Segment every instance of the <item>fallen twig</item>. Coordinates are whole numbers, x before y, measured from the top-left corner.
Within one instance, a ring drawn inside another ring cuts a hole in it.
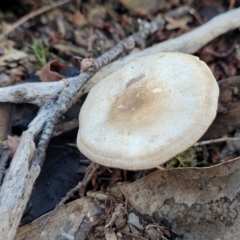
[[[15,234],[18,227],[29,198],[31,194],[33,185],[40,171],[40,168],[34,164],[30,167],[30,163],[35,150],[35,145],[33,141],[33,137],[28,131],[22,134],[20,143],[18,148],[11,162],[10,167],[7,172],[0,190],[0,233],[1,239],[8,240],[14,239]]]
[[[27,21],[28,21],[33,18],[44,13],[45,12],[52,10],[52,9],[60,6],[67,3],[71,2],[73,0],[60,0],[56,2],[52,2],[48,5],[36,10],[29,13],[23,17],[18,20],[18,21],[13,24],[12,25],[9,29],[0,35],[0,41],[2,40],[9,35],[9,34],[22,25]]]
[[[138,239],[142,240],[146,240],[148,239],[137,234],[133,233],[123,230],[119,229],[118,232],[119,232],[127,236],[128,236]]]
[[[230,0],[230,2],[228,10],[234,9],[233,8],[236,2],[236,0]]]
[[[0,100],[1,102],[22,103],[31,103],[40,106],[56,98],[56,97],[59,93],[64,87],[65,86],[63,81],[58,81],[54,82],[50,82],[32,83],[26,83],[0,88],[0,96],[1,94]]]
[[[229,137],[223,137],[225,138],[221,138],[209,140],[198,142],[193,145],[193,147],[201,146],[214,143],[218,143],[228,141],[239,141],[240,139],[240,138],[234,137],[233,138]]]

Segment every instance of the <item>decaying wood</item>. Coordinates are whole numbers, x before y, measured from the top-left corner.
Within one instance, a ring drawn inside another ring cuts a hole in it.
[[[94,61],[94,65],[78,76],[72,78],[68,87],[64,88],[60,94],[52,96],[52,100],[48,97],[40,112],[30,125],[28,132],[23,134],[22,139],[17,151],[6,176],[5,176],[0,196],[0,223],[4,222],[0,227],[0,236],[6,236],[6,231],[9,235],[3,239],[13,239],[17,227],[29,197],[34,182],[38,175],[45,156],[46,149],[53,133],[54,129],[60,118],[76,100],[81,95],[80,91],[82,87],[100,68],[116,59],[123,52],[132,48],[135,42],[140,38],[144,39],[157,30],[159,26],[163,26],[165,22],[163,18],[162,19],[151,23],[138,33],[120,42],[113,48]],[[235,28],[240,27],[240,8],[219,15],[216,20],[212,20],[208,23],[200,27],[200,33],[204,32],[204,38],[209,41],[220,34]],[[150,50],[150,51],[174,51],[173,45],[176,51],[188,52],[186,45],[195,46],[199,48],[207,42],[202,39],[196,29],[192,35],[185,35],[180,39],[166,41],[161,45],[160,50]],[[35,136],[43,129],[37,149],[37,151],[33,158],[34,144],[30,135]],[[148,48],[142,52],[135,53],[134,57],[145,52],[149,52]],[[185,7],[183,12],[186,13],[190,9]],[[41,100],[36,104],[40,105],[45,102]],[[196,42],[191,43],[194,34]],[[211,35],[213,38],[209,38],[205,35]],[[0,99],[0,101],[9,101],[5,99]],[[12,186],[15,180],[16,186]],[[59,92],[55,90],[55,94]],[[13,187],[10,190],[9,186]],[[58,96],[57,100],[54,99]]]
[[[61,91],[64,87],[65,85],[63,81],[58,81],[57,82],[53,82],[31,83],[25,83],[17,85],[0,88],[0,101],[2,102],[23,103],[31,103],[40,106],[56,98],[56,97]]]
[[[11,162],[10,167],[7,172],[0,190],[0,233],[1,239],[7,240],[11,240],[14,238],[15,234],[32,191],[33,184],[39,174],[40,170],[39,166],[33,165],[30,167],[30,162],[32,158],[35,151],[35,145],[33,141],[33,137],[31,133],[26,132],[22,134],[20,143],[18,148]]]

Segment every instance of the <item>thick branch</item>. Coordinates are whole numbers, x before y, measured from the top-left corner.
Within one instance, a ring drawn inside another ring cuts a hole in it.
[[[35,149],[35,145],[31,134],[27,132],[22,134],[20,143],[18,148],[13,158],[9,169],[4,179],[3,185],[1,186],[0,193],[0,233],[1,239],[10,240],[14,239],[16,231],[21,219],[31,193],[33,185],[40,171],[40,168],[34,165],[29,168],[30,162],[34,153]]]
[[[24,103],[30,103],[35,104],[39,106],[41,106],[47,102],[51,101],[51,100],[56,98],[57,94],[61,92],[61,91],[64,87],[65,86],[63,81],[58,81],[56,82],[52,82],[30,83],[26,83],[0,88],[0,102]]]

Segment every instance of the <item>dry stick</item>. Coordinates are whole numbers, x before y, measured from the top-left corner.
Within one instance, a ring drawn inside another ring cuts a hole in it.
[[[39,174],[40,170],[39,166],[33,165],[30,168],[30,163],[35,150],[35,144],[33,141],[33,137],[31,133],[26,132],[22,134],[19,146],[11,162],[10,167],[7,172],[0,190],[0,233],[1,239],[8,240],[14,239],[15,234],[20,222],[23,212],[26,207],[27,203],[32,191],[32,187],[36,179]]]
[[[118,230],[117,231],[128,236],[130,236],[137,239],[144,240],[148,240],[148,238],[143,237],[139,235],[129,232],[128,232],[124,230],[120,230],[122,229]]]
[[[240,139],[240,138],[234,137],[236,138],[227,137],[223,137],[225,138],[221,138],[209,140],[198,142],[193,145],[193,147],[207,145],[207,144],[218,143],[226,141],[239,141]]]
[[[177,27],[185,31],[189,31],[190,29],[187,25],[182,23],[179,21],[174,19],[174,18],[167,16],[165,18],[168,23],[172,24],[172,25]]]
[[[45,104],[40,108],[38,113],[37,115],[32,121],[29,125],[28,127],[28,131],[32,133],[34,137],[35,138],[42,130],[45,124],[46,120],[52,111],[52,108],[54,108],[54,104],[55,104],[54,100],[51,101]]]
[[[11,86],[3,87],[0,88],[0,102],[22,103],[31,103],[36,105],[41,106],[48,102],[55,99],[56,97],[61,91],[64,87],[65,86],[63,81],[57,81],[53,82],[49,82],[29,83],[24,83],[16,85]],[[70,79],[69,82],[71,81]]]
[[[37,10],[33,11],[29,13],[23,17],[21,18],[16,22],[5,32],[0,35],[0,41],[4,39],[3,38],[7,37],[10,33],[19,27],[27,21],[28,21],[33,18],[55,8],[67,3],[71,2],[73,0],[61,0],[57,2],[53,2],[46,6],[44,6],[41,8]]]
[[[234,6],[236,2],[236,0],[230,0],[230,2],[228,10],[231,10]]]

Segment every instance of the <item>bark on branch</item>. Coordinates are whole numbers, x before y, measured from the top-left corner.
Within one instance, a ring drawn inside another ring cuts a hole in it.
[[[31,194],[33,185],[40,171],[39,167],[35,165],[30,166],[30,162],[32,158],[35,151],[35,145],[33,141],[33,136],[28,131],[22,134],[20,143],[18,148],[11,162],[11,164],[5,177],[0,192],[0,233],[1,239],[10,240],[14,239],[15,234],[18,227],[29,198]]]

